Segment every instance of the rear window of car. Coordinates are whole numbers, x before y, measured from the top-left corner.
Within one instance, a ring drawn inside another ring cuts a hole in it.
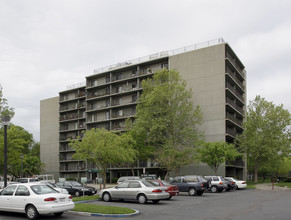
[[[172,185],[167,182],[162,180],[161,181],[164,186],[169,186]]]
[[[43,194],[58,193],[59,193],[59,192],[52,188],[46,185],[34,185],[30,187],[34,193],[39,195]]]
[[[153,181],[147,180],[147,182],[151,183],[151,184],[156,186],[160,186],[159,182],[155,181]]]
[[[148,181],[142,181],[143,184],[148,187],[151,187],[156,186]]]
[[[188,182],[198,182],[199,181],[197,176],[189,176],[185,178]]]

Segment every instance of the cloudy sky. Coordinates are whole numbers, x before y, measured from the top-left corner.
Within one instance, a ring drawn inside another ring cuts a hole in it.
[[[170,50],[223,37],[225,41],[229,43],[246,67],[247,73],[247,90],[248,100],[252,100],[258,94],[277,104],[283,104],[291,113],[291,0],[165,0],[36,0],[0,0],[0,83],[3,88],[4,97],[8,99],[9,106],[15,108],[16,114],[12,122],[23,127],[34,135],[35,140],[39,142],[40,100],[57,96],[59,92],[65,90],[69,85],[85,81],[85,76],[92,75],[94,70],[99,68],[162,51]]]

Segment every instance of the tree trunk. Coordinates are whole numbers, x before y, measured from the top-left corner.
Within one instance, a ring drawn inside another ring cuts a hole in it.
[[[131,168],[132,176],[135,176],[134,170],[132,166]]]
[[[259,166],[256,165],[254,168],[254,183],[257,183],[258,181],[258,172]]]
[[[107,187],[106,186],[107,179],[106,174],[106,170],[107,169],[103,170],[103,188]]]
[[[167,170],[165,177],[164,176],[164,180],[168,181],[168,177],[169,173]]]

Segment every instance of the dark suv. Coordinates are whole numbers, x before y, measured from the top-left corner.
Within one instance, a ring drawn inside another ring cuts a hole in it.
[[[179,186],[178,187],[179,191],[182,192],[189,192],[187,193],[191,196],[201,195],[203,194],[205,189],[206,189],[207,180],[205,179],[201,176],[191,175],[188,176],[178,176],[173,179],[170,183],[173,185]]]

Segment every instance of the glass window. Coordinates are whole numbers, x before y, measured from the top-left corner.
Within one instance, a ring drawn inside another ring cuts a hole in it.
[[[181,181],[181,177],[175,177],[173,180],[174,183],[180,183]]]
[[[29,196],[30,194],[28,189],[26,188],[28,187],[22,186],[20,185],[17,189],[15,195],[16,196]]]
[[[141,188],[141,186],[139,182],[133,181],[129,183],[129,187],[127,188]]]
[[[158,186],[160,186],[159,182],[155,181],[149,181],[149,180],[147,181],[153,185]]]
[[[198,177],[196,176],[190,176],[186,178],[188,182],[198,182]]]
[[[219,181],[219,178],[217,177],[213,177],[213,181]]]
[[[143,184],[148,187],[151,187],[156,186],[147,181],[142,181]]]
[[[1,195],[10,196],[12,196],[13,195],[15,190],[17,186],[15,185],[11,185],[13,186],[10,186],[4,189],[1,193]]]
[[[34,185],[30,187],[34,193],[39,195],[42,194],[58,193],[59,193],[59,192],[52,188],[46,185]]]
[[[162,180],[161,181],[164,186],[169,186],[172,185],[167,182]]]
[[[116,187],[121,188],[128,188],[129,182],[123,182],[121,183]]]

